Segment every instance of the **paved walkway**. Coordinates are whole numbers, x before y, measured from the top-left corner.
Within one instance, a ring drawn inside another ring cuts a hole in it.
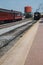
[[[34,41],[31,48],[29,53],[28,54],[27,58],[24,65],[43,65],[43,20],[42,23],[39,23],[39,27]]]
[[[24,65],[25,61],[27,57],[27,55],[32,45],[32,43],[36,34],[39,24],[39,22],[35,23],[37,24],[33,24],[35,25],[33,26],[27,31],[25,33],[23,36],[23,37],[20,38],[16,44],[15,42],[15,44],[5,55],[1,58],[0,59],[0,65]],[[14,42],[13,41],[13,43],[14,43]]]

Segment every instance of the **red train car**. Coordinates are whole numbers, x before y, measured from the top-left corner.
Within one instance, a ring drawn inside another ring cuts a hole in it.
[[[13,21],[22,19],[22,13],[18,11],[9,10],[0,8],[0,23],[6,21],[4,22],[9,21]]]

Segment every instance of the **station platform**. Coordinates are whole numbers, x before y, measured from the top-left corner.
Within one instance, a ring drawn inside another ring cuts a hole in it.
[[[38,21],[37,23],[36,23],[27,31],[25,33],[18,41],[19,42],[15,42],[17,43],[4,55],[1,59],[0,57],[0,65],[43,65],[43,22]],[[13,41],[13,43],[14,43],[14,42]]]
[[[40,22],[38,22],[34,24],[31,28],[26,31],[23,35],[14,45],[11,49],[0,58],[0,65],[24,65],[25,63],[25,61],[29,52],[32,45],[32,43],[36,35],[38,29],[39,23]],[[14,43],[14,42],[15,41],[11,42]]]
[[[27,56],[27,58],[24,65],[43,65],[43,21],[40,21],[39,24],[38,30],[34,40],[30,50]]]

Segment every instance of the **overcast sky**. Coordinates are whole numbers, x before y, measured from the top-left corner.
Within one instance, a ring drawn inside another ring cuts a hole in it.
[[[9,9],[17,10],[23,12],[24,12],[24,7],[27,6],[32,6],[32,11],[36,11],[36,10],[41,2],[42,4],[43,2],[43,0],[0,0],[0,8]]]

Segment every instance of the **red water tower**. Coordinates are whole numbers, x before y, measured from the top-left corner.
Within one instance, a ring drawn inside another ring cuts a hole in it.
[[[28,13],[31,12],[32,12],[32,7],[31,6],[27,6],[24,8],[24,12]]]

